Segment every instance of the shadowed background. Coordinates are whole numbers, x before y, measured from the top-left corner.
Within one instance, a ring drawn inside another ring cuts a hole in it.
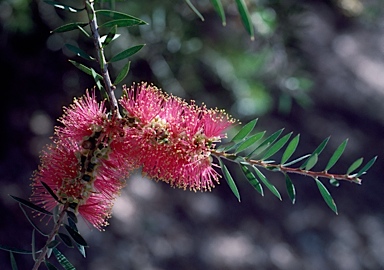
[[[224,27],[208,0],[194,2],[205,18],[204,23],[181,1],[141,1],[117,2],[116,9],[147,21],[150,25],[118,30],[122,37],[113,42],[106,54],[110,57],[130,46],[146,43],[145,48],[131,58],[131,71],[124,83],[145,81],[152,82],[166,91],[207,106],[223,108],[244,123],[259,116],[257,131],[267,130],[269,134],[284,127],[286,133],[302,134],[296,156],[313,151],[322,140],[331,135],[329,145],[322,154],[317,168],[321,170],[333,152],[344,139],[349,138],[347,150],[332,171],[344,173],[353,161],[364,155],[366,161],[379,154],[379,160],[363,179],[363,186],[342,182],[338,189],[325,182],[338,205],[339,215],[335,215],[326,205],[312,179],[292,175],[297,192],[297,202],[292,206],[285,191],[284,177],[278,173],[265,173],[283,194],[282,203],[266,189],[263,198],[245,181],[238,168],[230,166],[239,189],[242,201],[238,203],[224,180],[210,193],[197,193],[170,188],[167,184],[141,178],[140,171],[132,175],[115,205],[112,218],[105,232],[99,232],[80,222],[80,231],[90,246],[85,260],[76,250],[58,247],[78,269],[349,269],[384,269],[383,165],[381,157],[384,146],[384,64],[383,1],[340,0],[336,1],[288,1],[268,0],[248,1],[256,32],[255,41],[251,41],[241,23],[233,1],[224,1],[228,24]],[[0,244],[30,249],[32,228],[9,194],[28,199],[30,192],[30,177],[39,164],[39,152],[53,134],[53,127],[62,112],[62,106],[68,106],[75,96],[81,96],[87,88],[93,88],[93,80],[69,63],[68,58],[87,64],[64,47],[66,43],[76,45],[93,55],[92,44],[79,32],[73,31],[61,34],[50,34],[50,30],[74,20],[82,21],[84,14],[70,14],[59,11],[41,1],[3,0],[0,4],[0,58],[2,89],[0,113],[2,136],[0,159],[1,194]],[[20,269],[30,269],[32,264],[30,255],[15,255]],[[9,254],[0,251],[0,269],[10,269]],[[122,61],[111,67],[113,78],[126,62]],[[76,0],[65,2],[76,6]]]

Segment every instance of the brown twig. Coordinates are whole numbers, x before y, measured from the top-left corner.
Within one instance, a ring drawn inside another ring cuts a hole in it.
[[[264,168],[273,171],[279,171],[283,173],[289,173],[298,174],[306,176],[309,176],[313,178],[324,178],[340,180],[351,182],[358,184],[361,184],[361,179],[352,175],[344,174],[333,174],[326,171],[312,171],[299,168],[286,167],[281,164],[276,164],[265,162],[262,160],[258,160],[248,159],[244,157],[237,156],[236,154],[221,152],[213,151],[212,154],[217,157],[221,157],[233,161],[238,162],[242,162],[250,165]]]

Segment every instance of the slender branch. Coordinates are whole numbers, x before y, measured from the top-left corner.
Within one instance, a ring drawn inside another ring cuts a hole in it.
[[[68,208],[68,204],[65,204],[62,209],[62,211],[61,211],[57,221],[54,226],[51,233],[49,235],[45,245],[42,250],[39,256],[35,262],[34,266],[32,270],[38,270],[42,262],[43,262],[48,251],[48,245],[53,241],[59,230],[65,217],[66,211]]]
[[[280,164],[276,164],[265,162],[261,160],[257,160],[247,159],[244,157],[237,156],[236,154],[221,152],[212,151],[212,154],[218,157],[222,157],[235,162],[243,162],[255,166],[264,168],[268,170],[275,171],[279,171],[285,173],[289,173],[298,174],[306,176],[309,176],[313,178],[326,178],[331,179],[342,180],[355,183],[357,184],[361,184],[361,179],[352,175],[344,174],[333,174],[326,171],[312,171],[306,170],[299,168],[286,167]]]
[[[92,34],[94,45],[97,52],[96,58],[99,63],[104,83],[109,100],[112,111],[116,112],[118,118],[121,118],[118,108],[118,103],[114,93],[115,87],[112,83],[109,73],[108,68],[108,64],[105,57],[104,50],[102,44],[100,35],[98,29],[98,25],[96,15],[94,8],[94,0],[86,0],[85,2],[90,22],[90,26]]]

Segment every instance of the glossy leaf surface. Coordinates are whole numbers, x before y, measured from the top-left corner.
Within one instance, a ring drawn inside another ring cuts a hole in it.
[[[231,190],[238,200],[240,203],[240,195],[236,185],[232,177],[232,176],[229,171],[225,164],[223,163],[221,159],[219,159],[220,165],[221,168],[227,183],[229,186]]]

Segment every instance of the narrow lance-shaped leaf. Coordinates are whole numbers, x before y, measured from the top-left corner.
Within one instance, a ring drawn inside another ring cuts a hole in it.
[[[231,142],[235,142],[235,143],[240,141],[244,139],[254,128],[258,120],[259,119],[254,119],[242,127],[236,135],[232,138]]]
[[[71,23],[63,25],[51,31],[53,33],[60,33],[74,30],[78,30],[80,26],[81,27],[84,27],[88,25],[90,23],[86,22],[74,22],[76,23]]]
[[[146,24],[145,22],[136,20],[134,19],[118,19],[116,20],[112,20],[105,23],[99,26],[101,28],[105,27],[108,28],[116,26],[117,27],[127,27],[141,25]]]
[[[15,258],[12,251],[11,253],[10,251],[10,256],[11,266],[12,270],[18,270],[17,264]]]
[[[71,63],[80,70],[87,74],[91,76],[93,76],[92,68],[90,68],[84,65],[72,60],[69,60],[70,64]],[[102,80],[104,78],[101,75],[96,73],[96,76],[98,80]]]
[[[324,149],[328,142],[330,138],[331,137],[327,137],[315,150],[311,155],[307,161],[303,163],[300,167],[300,169],[306,168],[307,164],[307,163],[312,157],[313,156],[316,154],[318,157]]]
[[[13,199],[26,206],[38,212],[48,215],[52,215],[52,213],[48,211],[43,208],[36,205],[28,201],[21,198],[16,197],[12,195],[10,195]]]
[[[350,167],[349,167],[347,171],[347,175],[351,174],[354,171],[362,164],[363,160],[363,158],[360,158],[358,159],[352,163]]]
[[[299,142],[300,136],[300,134],[298,134],[291,140],[287,147],[282,156],[281,163],[282,164],[286,163],[296,150],[297,147]]]
[[[54,199],[58,202],[60,202],[57,196],[54,192],[45,182],[41,181],[40,181],[43,186]]]
[[[57,269],[53,264],[46,260],[44,260],[44,263],[48,270],[57,270]]]
[[[265,133],[265,131],[264,131],[253,135],[246,139],[236,147],[235,152],[237,153],[241,152],[245,150],[253,145],[263,137]]]
[[[87,60],[93,60],[96,59],[92,57],[86,53],[86,52],[79,48],[75,46],[70,44],[66,44],[65,46],[71,51],[75,53],[76,55],[81,57]]]
[[[77,248],[81,254],[85,259],[86,255],[85,247],[77,243],[75,243]],[[78,230],[75,222],[70,218],[68,218],[68,223],[71,228],[76,232],[78,232]]]
[[[290,162],[284,164],[281,166],[288,167],[297,163],[311,156],[311,154],[307,154],[307,155],[302,156]]]
[[[203,21],[204,21],[204,17],[202,15],[197,9],[191,2],[190,0],[185,0],[187,4],[196,15]]]
[[[32,234],[32,242],[31,240],[32,254],[33,260],[36,261],[36,257],[37,259],[36,255],[35,234],[35,229],[33,229]]]
[[[237,7],[241,18],[245,28],[250,36],[253,41],[254,39],[254,31],[253,26],[248,9],[244,1],[245,0],[236,0]]]
[[[67,217],[73,221],[75,223],[79,222],[78,221],[76,214],[70,211],[66,211]]]
[[[215,10],[220,17],[222,21],[223,26],[227,25],[226,24],[226,18],[223,6],[221,0],[211,0],[211,2]]]
[[[64,224],[65,227],[68,232],[74,241],[80,245],[84,246],[88,246],[86,242],[82,236],[76,231],[72,228],[66,224]]]
[[[58,240],[54,240],[52,241],[49,243],[48,243],[47,247],[51,249],[52,249],[58,246],[61,242]]]
[[[60,233],[59,231],[58,235],[61,240],[66,246],[71,248],[74,247],[71,239],[69,236],[63,233]]]
[[[305,170],[309,171],[310,170],[315,166],[318,160],[318,156],[317,154],[313,154],[307,161],[306,163]]]
[[[287,143],[289,139],[292,134],[292,132],[288,134],[287,134],[284,136],[271,146],[270,147],[267,152],[263,155],[262,160],[268,159],[268,158],[272,156],[276,153]]]
[[[376,156],[373,158],[361,169],[360,170],[357,174],[356,177],[359,177],[367,172],[370,168],[375,162],[377,158],[377,156]]]
[[[347,144],[348,140],[347,138],[345,141],[343,141],[335,151],[331,157],[325,169],[325,171],[327,171],[331,169],[336,163],[339,159],[343,153]]]
[[[134,46],[123,51],[119,53],[110,59],[109,62],[114,62],[122,60],[129,57],[133,55],[142,49],[145,45],[146,44],[142,44],[140,45]]]
[[[113,84],[114,85],[116,85],[123,81],[128,74],[129,73],[130,65],[131,62],[130,61],[125,65],[124,66],[117,76]]]
[[[59,2],[53,1],[43,1],[46,3],[52,5],[57,8],[60,9],[72,12],[74,13],[84,10],[84,8],[78,9],[80,8],[75,8],[68,5],[65,5]]]
[[[240,203],[240,195],[236,185],[228,169],[224,163],[223,163],[221,159],[219,159],[219,162],[223,173],[227,183],[229,186],[231,190],[238,200]]]
[[[261,172],[257,167],[253,166],[254,170],[255,168],[256,173],[260,179],[266,186],[275,196],[281,200],[282,200],[282,198],[279,192],[273,184],[271,184],[267,178]]]
[[[262,186],[259,181],[254,175],[248,168],[246,165],[239,163],[240,166],[249,183],[263,196],[264,196],[264,194]]]
[[[103,86],[102,86],[100,78],[99,78],[97,73],[92,67],[91,70],[91,74],[95,81],[96,85],[101,92],[103,90]]]
[[[285,173],[286,186],[287,192],[292,203],[293,204],[295,204],[296,198],[296,191],[292,181],[287,173],[286,175]]]
[[[56,248],[55,249],[54,247],[53,252],[56,258],[60,264],[66,270],[74,270],[76,269],[62,253]]]
[[[103,47],[106,47],[111,41],[115,39],[116,34],[117,30],[117,26],[113,26],[108,33],[103,41],[102,40]]]
[[[246,157],[249,158],[253,156],[257,156],[258,155],[264,151],[277,140],[278,137],[280,136],[284,129],[280,129],[268,137],[255,149]]]
[[[99,15],[103,15],[111,18],[115,20],[120,19],[128,19],[135,20],[141,23],[142,24],[147,24],[146,22],[138,18],[124,13],[111,10],[96,10],[95,12],[97,16]]]
[[[12,247],[4,246],[5,245],[0,245],[0,250],[2,250],[15,253],[22,254],[28,254],[28,255],[32,254],[32,251],[30,250],[21,249]]]
[[[319,190],[324,200],[327,204],[332,210],[334,212],[337,214],[338,214],[337,209],[337,207],[332,197],[327,189],[323,184],[323,183],[316,178],[315,179],[315,180],[317,184]]]

